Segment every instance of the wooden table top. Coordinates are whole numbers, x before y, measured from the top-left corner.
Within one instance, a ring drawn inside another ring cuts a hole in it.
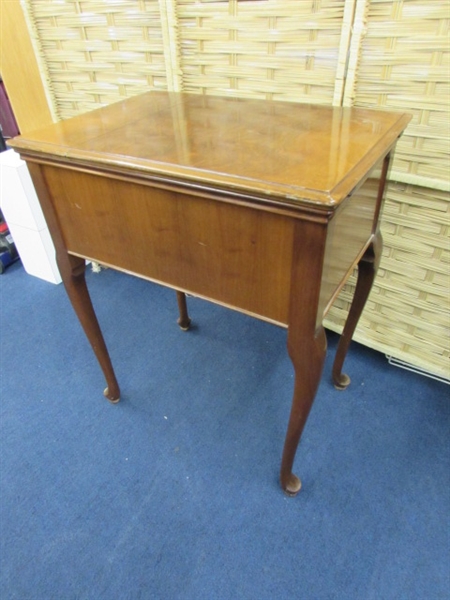
[[[326,106],[287,102],[221,97],[169,92],[151,91],[47,127],[15,139],[11,145],[23,155],[65,164],[85,166],[95,170],[119,170],[157,180],[168,178],[182,185],[200,184],[218,190],[268,198],[293,205],[306,204],[329,209],[338,205],[376,162],[394,143],[409,121],[409,115],[354,108],[334,108]]]

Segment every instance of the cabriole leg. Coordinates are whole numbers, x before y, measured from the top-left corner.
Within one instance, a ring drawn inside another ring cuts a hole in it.
[[[57,259],[58,265],[65,288],[74,309],[96,356],[105,377],[107,386],[103,393],[109,401],[116,404],[120,398],[120,391],[110,359],[108,351],[98,322],[86,284],[85,277],[85,260],[65,253],[57,255]]]
[[[318,388],[325,358],[327,343],[324,330],[321,325],[312,336],[301,336],[300,343],[296,343],[288,338],[288,347],[290,356],[294,366],[295,374],[295,384],[291,410],[282,458],[280,477],[281,486],[288,495],[295,496],[301,488],[301,481],[292,471],[296,451],[306,422]]]
[[[110,359],[85,281],[85,260],[69,254],[67,251],[52,199],[47,187],[42,167],[30,161],[28,167],[35,188],[45,215],[46,220],[55,246],[57,263],[66,291],[88,339],[93,349],[105,377],[107,386],[103,393],[110,402],[117,403],[120,398],[120,391]]]
[[[342,373],[342,369],[352,337],[369,295],[377,272],[381,256],[382,246],[382,240],[381,235],[378,231],[372,242],[358,263],[357,281],[354,296],[346,322],[341,336],[339,342],[333,367],[332,375],[335,388],[339,390],[343,390],[347,388],[351,381],[348,375]]]

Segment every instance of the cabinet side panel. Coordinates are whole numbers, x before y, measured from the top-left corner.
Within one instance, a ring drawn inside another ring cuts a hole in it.
[[[380,183],[383,161],[380,161],[359,188],[341,204],[329,225],[322,278],[320,307],[325,315],[337,294],[355,267],[372,235],[379,204],[383,200],[380,192]]]

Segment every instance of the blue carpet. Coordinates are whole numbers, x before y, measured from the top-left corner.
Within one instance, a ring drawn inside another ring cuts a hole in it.
[[[284,330],[191,297],[188,307],[196,326],[187,334],[178,330],[175,294],[163,288],[110,270],[88,275],[88,282],[122,390],[122,402],[112,406],[102,396],[104,380],[62,288],[26,275],[18,263],[1,275],[1,407],[0,456],[1,479],[0,600],[160,599],[165,600],[298,599],[426,600],[449,599],[449,389],[444,384],[388,366],[384,356],[354,343],[345,366],[353,381],[347,392],[335,392],[329,378],[338,336],[329,333],[329,351],[322,382],[297,454],[296,471],[303,480],[303,491],[295,498],[287,498],[278,487],[278,469],[291,400],[293,376]]]

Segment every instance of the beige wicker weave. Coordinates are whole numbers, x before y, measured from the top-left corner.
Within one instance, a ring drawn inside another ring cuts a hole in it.
[[[449,173],[450,118],[448,21],[450,12],[449,0],[71,0],[22,0],[56,118],[62,119],[155,87],[209,94],[216,94],[409,110],[415,117],[398,146],[383,218],[385,248],[380,272],[355,338],[359,341],[435,374],[450,378]],[[351,283],[342,293],[328,316],[327,325],[339,331],[346,314],[351,293]]]
[[[397,146],[394,168],[395,175],[406,182],[449,190],[450,91],[449,76],[450,71],[449,30],[450,7],[447,0],[367,0],[358,4],[365,6],[365,11],[359,11],[354,28],[364,32],[357,48],[352,48],[354,60],[349,70],[344,103],[390,109],[409,110],[414,116],[413,121]]]
[[[177,4],[178,10],[183,84],[184,90],[226,95],[234,95],[286,100],[309,101],[331,104],[334,98],[345,0],[332,0],[322,1],[300,0],[280,2],[275,0],[236,2],[193,2],[189,0],[179,0]]]
[[[57,117],[63,119],[144,91],[150,88],[167,88],[167,81],[162,28],[158,0],[105,2],[101,0],[52,2],[44,1],[27,1],[27,12],[37,40],[41,62],[45,67],[48,84]]]

